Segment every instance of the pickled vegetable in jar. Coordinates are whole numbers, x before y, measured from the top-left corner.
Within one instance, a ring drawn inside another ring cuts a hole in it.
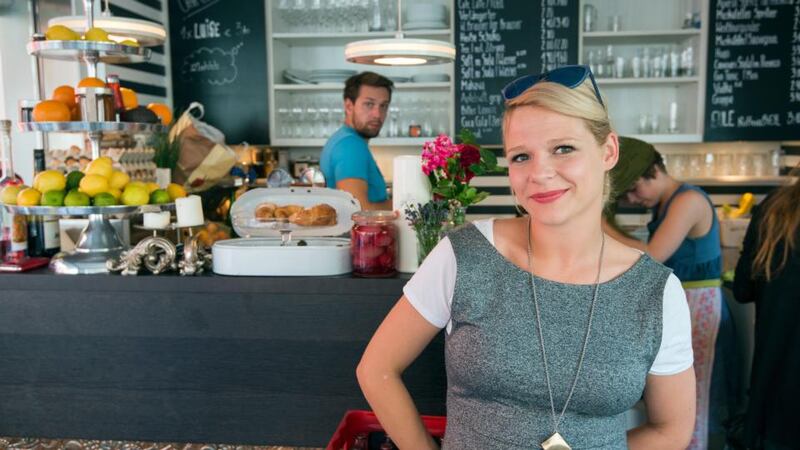
[[[361,211],[353,214],[352,218],[354,223],[351,233],[351,248],[353,275],[363,277],[387,277],[392,276],[396,273],[397,237],[397,232],[394,222],[397,217],[397,213],[392,211]]]

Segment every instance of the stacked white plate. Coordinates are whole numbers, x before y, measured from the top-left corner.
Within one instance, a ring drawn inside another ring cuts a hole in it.
[[[309,80],[311,76],[310,72],[304,70],[292,69],[287,69],[283,71],[283,76],[285,80],[289,83],[298,84],[312,84]]]
[[[309,81],[313,83],[343,83],[351,76],[357,74],[357,71],[344,69],[316,69],[311,71]]]
[[[412,3],[407,5],[406,14],[406,22],[403,26],[404,30],[441,29],[448,28],[447,21],[447,9],[443,4],[433,3]]]

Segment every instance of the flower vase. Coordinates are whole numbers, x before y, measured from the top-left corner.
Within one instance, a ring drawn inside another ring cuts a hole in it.
[[[464,224],[466,221],[466,213],[467,207],[458,205],[459,206],[451,206],[450,209],[449,228],[452,229]]]
[[[430,252],[438,243],[441,238],[443,229],[441,226],[423,226],[423,227],[416,229],[418,263],[420,266]]]

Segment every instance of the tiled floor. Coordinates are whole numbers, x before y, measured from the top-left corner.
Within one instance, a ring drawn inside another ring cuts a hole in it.
[[[0,437],[0,450],[323,450],[322,448],[277,446],[256,446],[221,444],[199,444],[114,441],[59,439],[14,438]]]

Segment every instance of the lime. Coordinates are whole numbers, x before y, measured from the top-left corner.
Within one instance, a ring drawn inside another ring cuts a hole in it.
[[[150,195],[149,204],[161,204],[170,203],[172,200],[170,196],[165,189],[158,189],[153,191]]]
[[[90,197],[86,194],[82,192],[76,190],[72,190],[67,193],[64,199],[64,206],[90,206]]]
[[[94,206],[111,206],[117,204],[117,200],[112,193],[104,192],[98,194],[93,198],[93,202]]]
[[[69,190],[77,189],[79,187],[81,179],[86,175],[82,172],[77,170],[71,172],[67,175],[66,182],[66,188],[69,192]]]
[[[41,199],[41,206],[49,206],[58,207],[63,205],[66,193],[64,190],[52,190],[44,193]]]

